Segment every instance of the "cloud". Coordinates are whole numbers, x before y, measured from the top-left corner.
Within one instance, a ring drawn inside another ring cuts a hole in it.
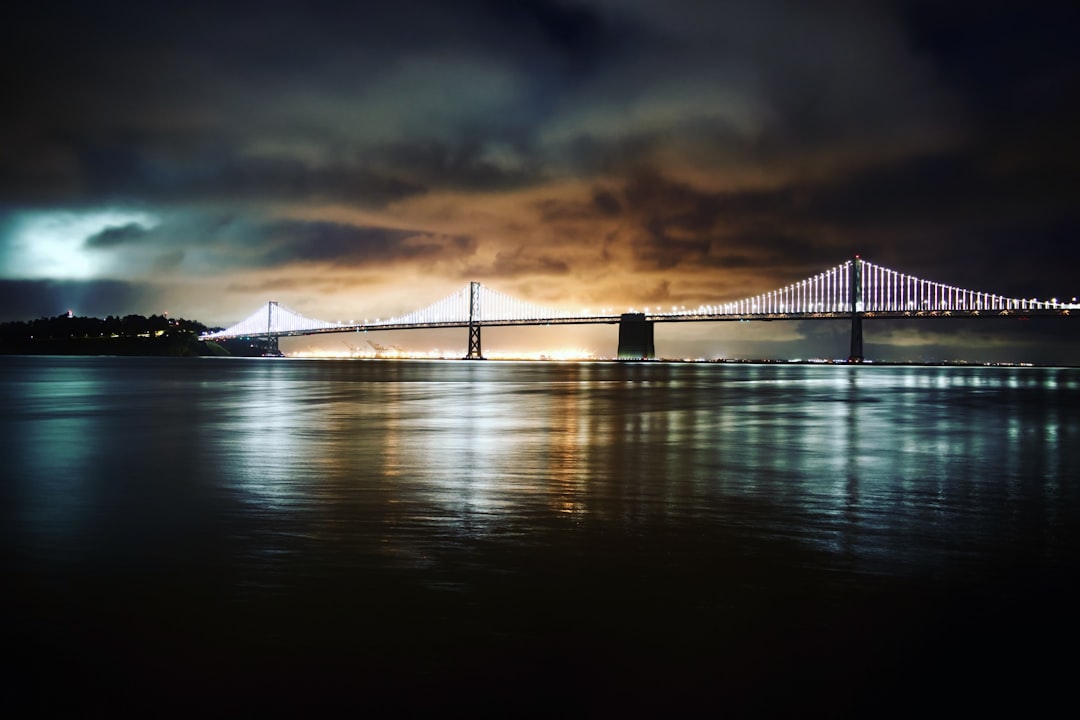
[[[522,276],[551,275],[566,275],[570,270],[569,264],[563,259],[521,247],[511,251],[498,252],[490,264],[477,264],[467,266],[463,273],[469,277],[498,278],[513,278]]]
[[[330,222],[283,220],[257,226],[242,260],[247,263],[264,267],[283,266],[298,262],[320,264],[354,266],[369,264],[389,264],[405,261],[429,262],[451,255],[457,256],[471,251],[474,242],[466,236],[445,236],[387,227],[366,227]]]
[[[509,7],[483,2],[457,3],[452,11],[438,2],[413,2],[379,10],[368,5],[276,3],[261,12],[258,24],[228,6],[213,10],[167,2],[153,12],[123,3],[86,17],[85,8],[71,7],[69,16],[93,31],[55,28],[50,15],[28,14],[4,47],[21,71],[9,79],[20,100],[0,123],[12,144],[0,175],[0,190],[29,200],[112,201],[136,195],[167,203],[208,197],[242,199],[319,198],[378,204],[435,187],[497,187],[538,181],[551,173],[594,172],[672,157],[684,162],[790,160],[794,151],[848,141],[853,134],[877,139],[899,127],[943,124],[935,76],[908,50],[890,15],[845,5],[808,12],[787,3],[762,2],[749,11],[734,5],[679,4],[661,13],[643,6],[535,1]],[[875,82],[879,72],[891,78],[887,86]],[[33,39],[47,33],[52,41],[46,46]]]
[[[153,261],[153,270],[157,273],[167,273],[181,266],[186,256],[186,252],[181,249],[175,249],[156,256]]]
[[[10,213],[0,225],[0,272],[9,276],[27,278],[88,278],[102,275],[108,260],[108,249],[129,246],[137,238],[141,239],[158,221],[153,214],[121,208],[104,208],[92,210],[58,209],[44,211],[38,210]]]
[[[538,160],[531,155],[531,149],[522,145],[466,139],[450,142],[431,139],[386,144],[367,152],[367,158],[371,163],[407,178],[418,187],[448,190],[507,190],[531,186],[542,181]]]
[[[149,233],[148,229],[137,223],[129,223],[121,226],[111,226],[89,236],[84,241],[84,246],[88,248],[113,248],[119,246],[139,243],[145,239]]]
[[[821,238],[809,222],[799,228],[791,217],[799,201],[798,192],[789,188],[742,191],[721,191],[699,188],[688,182],[671,179],[653,167],[640,167],[623,179],[594,188],[589,199],[545,200],[536,203],[542,219],[563,233],[572,228],[590,228],[597,243],[603,239],[606,254],[617,256],[625,255],[642,272],[678,269],[693,273],[713,269],[767,269],[779,279],[791,274],[797,276],[843,259],[849,251],[839,243],[832,253],[827,250],[833,243]]]
[[[1078,213],[1073,134],[1080,121],[1075,8],[1051,3],[982,8],[976,13],[938,3],[829,0],[825,3],[614,0],[532,0],[521,2],[406,0],[396,3],[272,2],[254,17],[239,5],[191,3],[61,2],[23,7],[18,22],[0,26],[0,75],[8,100],[0,120],[0,194],[8,221],[0,227],[0,278],[113,278],[195,284],[207,278],[238,296],[274,279],[295,278],[303,302],[349,308],[348,279],[389,306],[408,305],[409,297],[385,278],[449,287],[473,277],[490,277],[534,300],[643,305],[651,294],[683,305],[738,299],[795,281],[858,253],[896,269],[963,286],[1012,295],[1076,294]]]
[[[226,293],[261,295],[271,291],[279,292],[286,291],[333,294],[346,290],[355,290],[358,284],[363,284],[354,276],[331,276],[289,275],[275,274],[268,277],[259,277],[231,282],[225,285],[223,289]]]
[[[897,143],[906,147],[936,142],[955,133],[957,107],[951,93],[932,63],[910,47],[901,19],[888,5],[836,2],[809,6],[769,1],[752,4],[676,2],[661,7],[648,3],[599,2],[605,22],[623,30],[624,44],[565,98],[560,113],[544,127],[544,139],[555,144],[587,140],[590,155],[609,167],[634,163],[670,160],[672,152],[683,161],[706,166],[764,164],[779,172],[801,172],[820,162],[823,153],[845,152],[853,163],[893,152]]]

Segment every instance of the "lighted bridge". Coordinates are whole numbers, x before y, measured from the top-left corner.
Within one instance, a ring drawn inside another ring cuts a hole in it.
[[[1080,304],[1015,298],[961,288],[900,273],[857,257],[825,271],[790,285],[734,302],[664,311],[659,308],[621,313],[558,310],[513,298],[475,282],[430,305],[398,317],[345,324],[309,319],[272,301],[249,317],[222,331],[203,334],[200,339],[264,338],[275,348],[278,337],[344,332],[447,327],[469,328],[468,359],[482,359],[481,328],[485,326],[516,326],[570,324],[620,324],[619,359],[649,359],[655,357],[654,330],[655,322],[726,321],[850,318],[851,324],[851,361],[862,361],[862,318],[1069,316]]]

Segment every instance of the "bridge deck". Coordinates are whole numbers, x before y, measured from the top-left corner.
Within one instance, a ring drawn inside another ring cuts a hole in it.
[[[422,323],[382,323],[350,324],[328,327],[231,335],[215,335],[201,339],[247,337],[278,337],[305,336],[336,333],[424,329],[483,327],[544,326],[567,325],[614,324],[620,323],[621,315],[599,315],[595,316],[486,320],[470,322],[465,320]],[[973,319],[1021,319],[1037,317],[1071,317],[1070,309],[1039,310],[969,310],[875,311],[859,313],[863,319]],[[851,312],[815,312],[811,313],[764,313],[718,314],[679,313],[673,314],[643,313],[645,321],[670,323],[691,322],[759,322],[805,320],[851,320]]]

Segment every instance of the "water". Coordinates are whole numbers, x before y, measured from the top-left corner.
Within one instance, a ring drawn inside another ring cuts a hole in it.
[[[211,707],[244,711],[350,708],[368,714],[456,711],[504,715],[590,715],[684,713],[886,715],[932,710],[1048,709],[1065,697],[1076,639],[1080,536],[1080,372],[1074,369],[418,362],[0,357],[4,646],[18,668],[3,683],[36,698],[38,708],[190,714]]]

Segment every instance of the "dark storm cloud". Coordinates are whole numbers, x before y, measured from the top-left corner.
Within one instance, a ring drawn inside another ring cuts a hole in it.
[[[208,197],[248,199],[302,201],[308,200],[329,201],[346,201],[355,206],[380,206],[390,201],[421,193],[426,189],[412,182],[365,170],[356,166],[351,167],[338,165],[312,166],[303,162],[277,158],[254,158],[240,161],[222,168],[219,176],[202,186]]]
[[[392,168],[406,176],[429,187],[456,190],[508,190],[535,185],[544,178],[537,149],[527,143],[519,142],[492,147],[481,140],[462,138],[454,143],[440,141],[397,143],[371,151],[368,156],[381,167]]]
[[[595,188],[589,202],[542,201],[539,206],[542,218],[552,224],[585,220],[612,223],[634,230],[619,233],[623,246],[630,249],[637,263],[645,269],[666,270],[680,266],[736,268],[759,267],[798,274],[813,268],[823,260],[842,260],[846,248],[834,247],[830,259],[822,242],[812,242],[812,235],[794,232],[792,227],[804,201],[802,191],[786,187],[773,190],[723,192],[702,190],[689,183],[667,178],[654,168],[640,168],[617,187]]]
[[[937,15],[939,3],[898,3],[896,15],[841,3],[795,8],[766,3],[749,10],[715,2],[700,30],[723,49],[701,55],[704,63],[726,55],[728,70],[753,59],[753,90],[741,96],[762,110],[750,136],[732,120],[706,123],[685,115],[653,132],[644,130],[607,137],[583,135],[576,142],[584,167],[624,175],[625,223],[639,232],[620,232],[645,267],[705,266],[774,268],[781,280],[785,265],[815,265],[861,252],[876,259],[971,285],[1006,272],[997,259],[1007,255],[1027,276],[1043,275],[1046,256],[1063,258],[1056,271],[1076,264],[1076,242],[1061,242],[1077,229],[1074,199],[1078,194],[1074,129],[1080,123],[1077,48],[1066,28],[1076,27],[1076,11],[1058,7],[994,9],[987,14],[947,8]],[[694,149],[694,162],[747,169],[792,167],[789,179],[763,189],[705,190],[664,177],[663,166],[651,174],[635,169],[673,143]],[[655,19],[660,33],[692,20],[643,3],[641,13]],[[547,219],[564,219],[596,210],[581,204],[545,209]],[[829,151],[858,150],[843,162],[814,152]],[[716,26],[741,11],[745,22]],[[808,20],[803,28],[794,27],[798,16]],[[730,73],[716,76],[722,85]]]
[[[385,264],[406,261],[433,261],[448,254],[456,256],[471,253],[474,241],[466,237],[439,236],[407,230],[379,227],[363,227],[338,223],[309,221],[282,221],[266,224],[256,229],[243,259],[245,264],[266,267],[283,266],[295,263],[316,263],[340,266],[359,266]]]
[[[593,3],[406,2],[392,5],[268,2],[257,14],[227,6],[209,10],[197,3],[75,5],[38,14],[33,10],[7,33],[10,78],[22,101],[2,121],[6,136],[17,137],[0,172],[0,189],[44,202],[54,193],[67,200],[147,196],[162,201],[212,197],[224,199],[331,199],[376,205],[433,187],[472,188],[517,187],[542,178],[542,168],[561,167],[590,172],[619,172],[670,146],[700,162],[779,158],[811,145],[941,124],[933,75],[912,64],[888,14],[862,10],[858,4],[826,4],[815,12],[771,1],[754,5],[676,3],[661,10],[648,5]],[[876,85],[877,74],[889,74],[888,88]],[[856,62],[859,52],[872,54],[874,63]]]
[[[522,247],[510,251],[498,252],[491,263],[469,265],[461,272],[467,278],[482,277],[488,279],[541,275],[566,275],[570,270],[569,264],[557,256]]]
[[[99,253],[113,251],[112,262],[128,273],[149,268],[156,272],[171,270],[190,260],[192,270],[217,275],[234,271],[291,266],[297,264],[344,267],[382,267],[402,262],[426,263],[467,257],[475,251],[475,240],[467,236],[430,233],[418,230],[320,221],[265,219],[244,214],[172,213],[151,228],[134,223],[106,228],[86,238],[82,245]]]
[[[691,162],[708,165],[787,164],[813,150],[869,142],[903,142],[956,127],[957,93],[975,66],[965,55],[959,76],[941,71],[932,61],[939,37],[959,32],[920,3],[872,6],[834,1],[809,7],[788,3],[613,3],[599,1],[578,3],[539,2],[266,3],[254,14],[248,8],[187,3],[126,3],[34,5],[3,33],[7,85],[21,100],[0,121],[6,139],[0,190],[35,201],[146,197],[159,201],[316,199],[376,206],[434,188],[473,189],[512,188],[539,182],[552,166],[587,173],[626,173],[671,148]],[[979,57],[994,50],[966,32],[965,39]],[[921,43],[916,53],[905,30]]]
[[[160,138],[147,145],[140,139],[97,137],[63,151],[70,162],[53,174],[51,186],[43,187],[33,179],[38,161],[29,155],[24,162],[31,168],[8,167],[0,179],[0,191],[33,206],[55,201],[68,206],[134,200],[169,204],[231,201],[239,203],[288,201],[346,202],[358,207],[372,207],[425,192],[427,187],[395,175],[395,170],[378,171],[340,158],[322,161],[270,156],[244,156],[239,149],[214,140],[214,149],[202,149],[187,155],[163,146]]]
[[[1080,22],[1080,8],[1074,3],[1051,0],[1024,3],[936,2],[927,1],[898,3],[912,47],[933,59],[944,80],[959,91],[981,126],[1013,130],[1025,126],[1032,129],[1067,118],[1059,114],[1064,110],[1074,117],[1078,107],[1076,70],[1080,55],[1075,31]]]
[[[266,279],[247,282],[234,282],[227,284],[224,288],[225,292],[255,295],[263,295],[269,292],[295,291],[305,293],[316,292],[332,294],[344,290],[354,289],[359,285],[365,285],[365,278],[353,277],[316,277],[280,276]]]
[[[1030,166],[1010,168],[997,153],[966,150],[909,158],[846,176],[831,182],[797,189],[805,201],[788,207],[787,219],[793,227],[821,227],[843,233],[853,250],[875,255],[879,263],[907,265],[911,272],[932,273],[943,264],[951,265],[949,282],[970,284],[988,276],[1003,279],[1002,258],[1010,258],[1008,272],[1022,274],[1021,283],[1037,276],[1057,282],[1066,280],[1064,268],[1080,262],[1080,253],[1075,243],[1067,240],[1080,232],[1080,212],[1075,209],[1075,191],[1080,190],[1080,183],[1067,178],[1053,159],[1043,163],[1029,156]],[[1055,258],[1057,262],[1048,267],[1046,259]]]
[[[61,4],[43,11],[36,5],[1,32],[5,86],[20,99],[0,121],[5,141],[0,172],[0,192],[39,203],[146,197],[165,202],[198,199],[324,199],[374,205],[422,191],[428,179],[452,187],[488,187],[518,184],[532,175],[524,144],[559,92],[596,62],[603,48],[598,23],[591,10],[554,3],[408,2],[394,4],[273,2],[257,9],[189,3],[157,3],[152,9],[136,3]],[[507,168],[480,147],[491,142],[514,148],[519,157]]]
[[[601,214],[612,217],[616,216],[621,212],[622,206],[618,198],[611,192],[601,189],[595,189],[592,196],[592,204]]]
[[[612,1],[596,3],[606,8],[605,20],[621,23],[631,49],[610,65],[603,65],[574,98],[580,104],[579,117],[596,121],[566,135],[576,137],[575,153],[584,168],[613,169],[649,160],[658,148],[676,148],[690,161],[708,165],[754,162],[777,166],[804,161],[808,150],[838,146],[874,150],[873,143],[919,142],[952,129],[954,104],[933,66],[911,51],[902,27],[888,4],[851,2],[799,3],[773,2],[657,3]]]
[[[165,273],[173,270],[181,266],[186,257],[186,251],[179,249],[175,249],[155,256],[152,261],[152,268],[155,273]]]
[[[148,229],[137,223],[129,223],[124,225],[108,227],[86,238],[83,244],[89,248],[110,248],[139,243],[146,239],[149,233]]]
[[[1030,165],[1012,167],[993,152],[966,148],[895,160],[827,178],[793,182],[779,187],[757,190],[709,191],[666,177],[653,168],[639,169],[618,187],[594,190],[593,202],[544,201],[538,205],[543,220],[554,225],[583,220],[610,221],[637,231],[620,235],[642,267],[664,270],[680,266],[771,269],[779,281],[793,279],[856,254],[921,276],[977,288],[990,277],[996,291],[1030,295],[1035,277],[1051,286],[1066,287],[1080,254],[1073,239],[1080,233],[1080,213],[1075,210],[1072,184],[1050,156],[1044,163],[1029,155]],[[1046,257],[1063,261],[1047,269]],[[1008,269],[999,260],[1010,257]]]

